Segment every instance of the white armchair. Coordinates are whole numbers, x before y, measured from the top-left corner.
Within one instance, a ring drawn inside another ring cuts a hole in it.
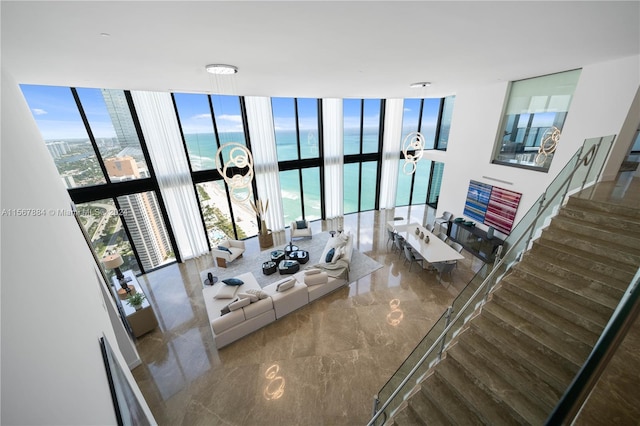
[[[244,241],[235,240],[227,239],[219,243],[217,247],[212,248],[211,253],[216,258],[217,266],[219,267],[226,268],[226,263],[234,260],[237,258],[242,256],[245,250],[245,245]]]
[[[292,221],[290,230],[291,234],[291,239],[296,238],[301,238],[305,237],[312,238],[312,232],[311,227],[309,221],[303,220],[305,221]]]

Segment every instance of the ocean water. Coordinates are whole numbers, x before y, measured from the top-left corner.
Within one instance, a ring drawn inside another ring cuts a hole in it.
[[[216,168],[215,159],[217,148],[214,133],[184,134],[192,167],[196,171]],[[301,218],[302,212],[300,204],[300,184],[297,171],[280,172],[280,181],[286,224]],[[315,220],[320,218],[320,176],[318,168],[303,169],[305,212],[307,219]],[[349,164],[344,166],[344,212],[349,213],[358,211],[358,198],[357,183],[359,179],[359,167],[355,164]],[[369,162],[362,165],[362,210],[374,209],[377,194],[375,190],[377,162]],[[276,136],[276,146],[279,161],[296,160],[298,156],[296,134],[292,132],[278,132]],[[301,131],[301,158],[318,158],[318,137],[315,131],[307,132]],[[346,155],[359,153],[359,129],[344,129],[344,151]],[[363,151],[369,153],[378,151],[378,132],[365,132],[363,136]],[[244,135],[240,132],[219,133],[222,145],[233,141],[245,144]],[[398,190],[398,200],[408,200],[410,188],[402,186]],[[228,159],[228,150],[223,150],[223,157]],[[258,143],[254,139],[253,144]]]

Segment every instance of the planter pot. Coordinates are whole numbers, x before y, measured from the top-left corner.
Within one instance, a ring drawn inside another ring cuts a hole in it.
[[[260,248],[263,249],[268,248],[273,246],[273,236],[270,230],[265,234],[262,233],[258,234],[259,244]]]

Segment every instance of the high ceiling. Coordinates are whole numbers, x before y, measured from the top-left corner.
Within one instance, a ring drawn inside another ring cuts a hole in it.
[[[640,2],[593,1],[543,2],[500,1],[496,2],[380,1],[296,1],[283,2],[161,1],[69,1],[1,1],[2,65],[19,83],[182,92],[232,92],[239,95],[358,98],[438,97],[453,94],[465,88],[557,72],[640,53]],[[211,63],[228,63],[239,67],[238,75],[221,79],[210,76],[203,67]],[[426,89],[410,89],[411,82],[431,81],[433,85]]]

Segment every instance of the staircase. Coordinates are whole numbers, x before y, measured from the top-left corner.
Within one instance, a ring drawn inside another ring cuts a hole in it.
[[[439,362],[427,372],[385,424],[393,425],[508,424],[543,424],[588,356],[640,264],[640,210],[571,196],[532,247],[499,283],[480,312],[466,324],[462,332],[450,343]]]

